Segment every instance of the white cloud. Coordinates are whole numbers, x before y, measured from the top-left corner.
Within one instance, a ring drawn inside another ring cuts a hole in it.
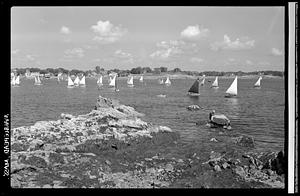
[[[250,39],[246,37],[240,38],[242,39],[238,38],[234,41],[231,41],[228,35],[225,34],[222,42],[216,42],[212,44],[211,45],[211,49],[215,51],[222,50],[237,50],[250,49],[254,47],[255,45],[255,40],[250,40]]]
[[[162,41],[156,44],[156,45],[158,49],[149,56],[152,58],[154,58],[162,60],[169,60],[172,58],[179,57],[180,55],[187,54],[193,54],[197,51],[196,44],[192,43],[187,43],[181,40],[172,40],[168,41]]]
[[[196,63],[202,63],[205,61],[203,59],[196,57],[192,57],[190,60],[191,62]]]
[[[64,57],[69,58],[75,58],[73,57],[82,58],[84,55],[84,50],[81,48],[74,48],[72,49],[68,49],[64,51]]]
[[[208,36],[209,30],[209,29],[201,27],[198,26],[200,25],[197,25],[193,26],[189,26],[181,32],[181,37],[188,39],[197,39]]]
[[[272,48],[271,53],[271,54],[275,56],[279,56],[283,55],[283,51],[276,48]]]
[[[95,26],[94,24],[91,28],[97,35],[93,39],[101,43],[112,43],[117,41],[123,36],[127,33],[127,29],[125,29],[120,26],[115,26],[111,23],[108,21],[102,22],[104,21],[99,20]]]
[[[228,61],[233,62],[237,60],[233,58],[228,58]]]
[[[132,57],[132,54],[124,52],[125,51],[120,50],[116,50],[114,54],[116,57],[123,58],[127,58]]]
[[[64,26],[62,26],[60,31],[62,34],[66,34],[67,35],[71,33],[71,31],[68,27]]]
[[[35,59],[36,55],[28,54],[24,57],[26,57],[26,60],[33,61],[37,60]]]
[[[271,65],[270,62],[268,62],[262,61],[264,62],[259,62],[258,65],[262,66]]]

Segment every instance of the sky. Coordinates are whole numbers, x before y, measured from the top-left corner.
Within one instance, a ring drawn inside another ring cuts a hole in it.
[[[43,68],[56,68],[61,67],[68,69],[90,70],[98,66],[105,69],[120,69],[124,70],[139,66],[152,68],[164,66],[170,70],[177,68],[188,71],[254,71],[267,70],[284,71],[284,7],[222,7],[182,6],[122,6],[118,7],[101,6],[97,7],[11,7],[11,68],[18,68],[34,67]]]

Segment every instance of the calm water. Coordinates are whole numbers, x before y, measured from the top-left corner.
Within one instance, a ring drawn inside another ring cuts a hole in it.
[[[118,88],[121,90],[117,93],[107,88],[107,81],[104,81],[104,87],[99,90],[96,84],[96,79],[86,78],[86,88],[78,88],[68,89],[65,81],[58,83],[55,79],[43,80],[43,86],[33,86],[34,80],[25,79],[21,79],[21,86],[11,88],[11,128],[28,125],[33,125],[36,121],[45,120],[57,120],[61,113],[69,113],[75,115],[88,113],[94,108],[98,95],[118,99],[122,103],[133,107],[138,111],[146,115],[143,119],[149,122],[160,125],[165,125],[180,133],[182,142],[190,145],[203,143],[208,140],[216,134],[216,130],[207,128],[205,125],[208,118],[208,112],[213,109],[218,113],[224,113],[231,121],[232,129],[229,133],[238,135],[243,134],[253,136],[256,142],[256,149],[271,150],[282,150],[284,145],[284,112],[285,106],[284,93],[284,83],[283,79],[273,78],[263,78],[261,89],[254,89],[253,86],[257,79],[238,79],[238,97],[229,99],[224,97],[224,93],[234,79],[232,78],[225,79],[219,78],[219,89],[211,89],[208,81],[201,89],[201,94],[198,98],[186,96],[187,91],[194,82],[192,79],[171,79],[172,85],[168,87],[163,85],[159,85],[157,80],[153,79],[144,79],[144,83],[140,83],[136,78],[134,81],[135,85],[133,88],[127,87],[125,79],[118,79]],[[204,109],[192,112],[185,109],[190,104],[197,104]],[[166,98],[155,97],[160,94],[167,94]],[[199,126],[194,123],[198,121],[202,122]]]

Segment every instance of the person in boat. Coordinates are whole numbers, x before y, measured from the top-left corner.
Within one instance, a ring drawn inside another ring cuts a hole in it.
[[[215,110],[212,110],[209,114],[209,122],[211,123],[215,123],[212,121],[212,117],[215,113]]]

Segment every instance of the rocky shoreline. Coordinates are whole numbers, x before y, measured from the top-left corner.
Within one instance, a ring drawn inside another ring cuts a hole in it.
[[[68,114],[62,114],[60,119],[56,121],[41,121],[32,126],[26,127],[19,127],[12,130],[11,143],[11,188],[284,188],[285,163],[282,151],[278,152],[258,153],[251,152],[253,145],[253,139],[242,136],[235,138],[235,147],[229,148],[225,151],[219,151],[203,152],[195,150],[184,151],[179,141],[180,135],[167,127],[155,125],[140,120],[143,115],[131,107],[123,105],[117,101],[99,96],[94,110],[87,114],[75,116]],[[180,151],[185,156],[176,156],[169,151]],[[239,150],[238,146],[249,148],[247,152]],[[213,142],[221,142],[214,138]]]

